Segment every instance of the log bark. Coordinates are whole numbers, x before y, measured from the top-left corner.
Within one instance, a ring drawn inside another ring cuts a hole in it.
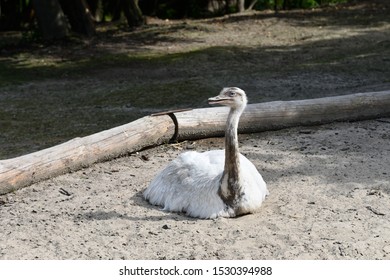
[[[339,121],[354,121],[381,117],[390,116],[390,91],[362,93],[347,95],[304,100],[290,101],[278,101],[248,105],[240,120],[238,131],[240,133],[250,133],[281,129],[296,126],[306,126],[315,125]],[[194,140],[202,138],[224,136],[224,129],[229,109],[224,107],[211,108],[180,112],[175,114],[178,124],[177,141]]]
[[[36,182],[85,167],[97,162],[111,159],[149,147],[169,141],[174,134],[175,127],[170,117],[165,115],[158,118],[150,117],[145,117],[125,125],[101,132],[82,138],[77,138],[56,146],[33,153],[15,158],[0,161],[0,194],[11,192]]]
[[[217,107],[183,111],[179,110],[145,117],[125,125],[81,138],[77,138],[57,146],[30,154],[7,160],[0,160],[0,194],[4,194],[54,176],[86,167],[94,163],[110,159],[169,141],[174,137],[177,141],[210,137],[223,136],[228,111],[227,107]],[[239,126],[239,133],[249,133],[280,129],[295,126],[303,126],[314,125],[338,121],[352,121],[390,116],[390,90],[381,92],[365,93],[315,99],[294,101],[279,101],[255,104],[250,104],[242,115]]]

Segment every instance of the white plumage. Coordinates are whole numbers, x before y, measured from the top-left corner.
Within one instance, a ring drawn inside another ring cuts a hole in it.
[[[238,153],[237,131],[238,119],[246,105],[246,97],[244,92],[237,88],[224,88],[218,97],[208,99],[211,104],[220,103],[226,105],[228,100],[225,96],[244,99],[242,106],[229,106],[232,108],[227,123],[226,137],[227,141],[225,145],[227,150],[216,150],[200,153],[193,151],[183,153],[165,167],[154,179],[144,193],[144,197],[152,204],[162,206],[164,211],[183,212],[192,217],[204,218],[233,217],[254,212],[260,207],[268,192],[265,182],[255,166],[244,156]],[[233,127],[233,131],[228,132],[229,122]],[[226,157],[230,158],[225,161]]]

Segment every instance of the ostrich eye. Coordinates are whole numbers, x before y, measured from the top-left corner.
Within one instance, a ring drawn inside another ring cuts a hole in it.
[[[236,93],[231,91],[232,92],[228,92],[229,97],[235,97],[236,95]]]

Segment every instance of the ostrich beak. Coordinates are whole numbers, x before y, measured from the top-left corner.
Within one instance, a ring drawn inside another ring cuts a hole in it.
[[[221,96],[215,96],[217,97],[212,97],[208,99],[208,103],[211,104],[219,104],[223,103],[222,104],[226,101],[228,100],[228,99],[220,97]]]

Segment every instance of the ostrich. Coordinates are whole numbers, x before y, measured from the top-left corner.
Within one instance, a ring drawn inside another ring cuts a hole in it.
[[[198,218],[213,219],[219,217],[234,217],[254,212],[260,207],[268,192],[266,184],[254,165],[244,156],[239,153],[237,130],[239,119],[247,104],[247,99],[244,91],[236,87],[229,87],[222,90],[218,96],[208,99],[209,104],[220,104],[230,107],[225,130],[225,150],[213,150],[200,153],[193,151],[183,153],[165,167],[153,180],[145,191],[144,196],[151,204],[162,206],[164,211],[177,212],[183,212],[189,216]]]

